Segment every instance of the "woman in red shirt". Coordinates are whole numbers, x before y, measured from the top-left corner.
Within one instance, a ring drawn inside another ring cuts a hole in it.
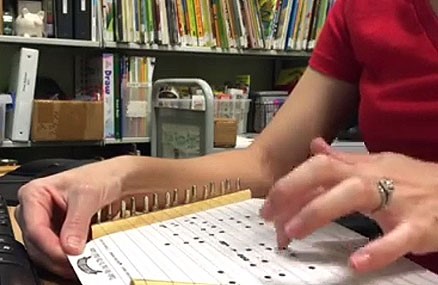
[[[304,236],[327,220],[354,211],[361,211],[367,214],[378,208],[372,215],[388,234],[351,257],[351,265],[359,271],[372,270],[383,266],[407,252],[421,253],[438,251],[437,239],[438,193],[437,171],[438,151],[438,132],[434,131],[438,123],[438,0],[337,0],[312,56],[309,67],[287,101],[269,125],[248,149],[221,153],[192,159],[178,160],[124,156],[89,165],[49,177],[36,180],[24,186],[19,192],[20,204],[17,214],[29,252],[36,262],[59,274],[71,274],[65,254],[78,254],[83,250],[91,218],[99,208],[126,195],[172,190],[178,184],[182,189],[194,184],[203,185],[212,181],[218,183],[226,178],[240,178],[244,187],[250,188],[255,196],[264,197],[277,180],[267,201],[279,207],[264,207],[264,217],[275,220],[284,214],[288,219],[277,220],[279,243],[286,243],[291,238]],[[331,142],[359,105],[359,127],[370,152],[394,152],[402,154],[386,154],[356,159],[334,152],[319,140],[313,143],[314,152],[320,154],[303,164],[308,156],[310,142],[317,136]],[[304,215],[311,210],[325,215],[316,215],[313,223],[305,230],[298,221],[307,221]],[[306,200],[294,194],[297,184],[311,189]],[[331,206],[340,202],[348,206],[337,211]],[[52,219],[53,215],[66,215],[64,220]],[[278,198],[284,198],[289,204],[278,203]],[[317,204],[323,200],[328,204]]]

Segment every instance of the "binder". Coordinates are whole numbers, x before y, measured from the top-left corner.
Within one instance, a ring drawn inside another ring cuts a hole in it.
[[[74,39],[73,20],[73,0],[55,0],[54,5],[55,3],[55,29],[56,37],[59,38]]]
[[[74,15],[73,19],[74,25],[74,38],[81,40],[91,40],[91,0],[74,0]]]
[[[33,103],[38,65],[39,51],[35,49],[25,48],[21,48],[14,57],[12,63],[12,68],[9,85],[9,90],[13,97],[13,109],[8,112],[7,124],[7,137],[14,141],[20,141],[27,142],[29,139]]]

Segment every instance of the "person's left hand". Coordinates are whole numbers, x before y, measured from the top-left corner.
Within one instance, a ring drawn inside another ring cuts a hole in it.
[[[360,212],[376,220],[384,232],[384,236],[372,241],[351,255],[349,262],[351,266],[358,271],[363,272],[382,268],[407,253],[422,254],[438,250],[438,165],[413,159],[404,155],[392,153],[370,154],[349,154],[335,151],[321,139],[315,139],[311,145],[313,156],[284,177],[277,181],[270,191],[261,212],[262,217],[275,223],[279,248],[287,246],[292,239],[303,239],[319,228],[338,218],[354,212]],[[377,187],[378,181],[385,178],[393,180],[394,190],[391,198],[386,207],[379,209],[382,199]]]

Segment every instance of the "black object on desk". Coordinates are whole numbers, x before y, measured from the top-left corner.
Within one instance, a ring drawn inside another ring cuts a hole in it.
[[[0,196],[0,285],[37,285],[41,284],[38,277],[35,269],[23,245],[15,239],[9,214],[6,202],[3,197]]]
[[[0,178],[0,193],[6,201],[9,206],[14,206],[18,204],[17,193],[21,186],[34,179],[44,177],[87,164],[99,161],[94,159],[83,160],[65,159],[42,159],[29,162],[22,165],[13,171],[9,172]],[[0,285],[4,285],[1,282]]]

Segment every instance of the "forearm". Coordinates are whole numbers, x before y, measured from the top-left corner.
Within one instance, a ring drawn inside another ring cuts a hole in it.
[[[219,189],[220,183],[226,179],[233,181],[240,179],[241,189],[251,189],[254,196],[260,197],[265,195],[267,191],[272,184],[273,180],[265,159],[260,151],[253,149],[228,151],[216,154],[190,159],[168,159],[148,157],[125,156],[118,158],[123,175],[122,180],[121,178],[123,195],[129,195],[172,192],[176,188],[182,190],[189,189],[192,185],[196,185],[200,190],[205,185],[212,183]]]

